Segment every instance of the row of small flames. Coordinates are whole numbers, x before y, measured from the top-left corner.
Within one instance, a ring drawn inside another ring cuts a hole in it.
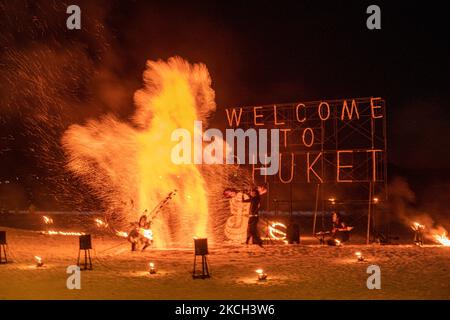
[[[286,226],[279,222],[275,222],[269,227],[269,231],[272,238],[282,240],[286,239],[286,233],[278,229],[277,227],[286,228]],[[450,240],[445,230],[441,234],[435,233],[432,236],[434,240],[444,246],[450,246]],[[42,233],[50,235],[56,235],[77,236],[84,235],[84,232],[67,232],[50,230],[48,231],[43,231]],[[419,231],[423,232],[426,228],[426,226],[414,221],[411,227],[413,231]],[[98,218],[97,217],[94,221],[98,228],[108,228],[109,226],[106,222]],[[152,234],[151,230],[144,229],[142,232],[143,236],[147,238],[152,239]],[[43,220],[45,224],[49,225],[53,224],[53,219],[47,216],[42,216]],[[120,237],[128,238],[128,233],[123,231],[115,231],[115,234]],[[338,245],[340,244],[339,240],[336,240]]]
[[[85,233],[81,232],[70,232],[51,230],[45,230],[47,231],[42,231],[41,233],[49,235],[53,235],[74,236],[78,236],[85,235]],[[108,223],[98,218],[97,217],[94,221],[96,225],[99,229],[105,229],[109,227]],[[44,224],[48,225],[52,225],[54,223],[53,219],[47,216],[42,216],[42,217]],[[117,236],[126,238],[128,237],[128,233],[123,231],[114,231]],[[152,235],[151,230],[147,230],[143,231],[143,236],[149,238],[150,240],[152,239]]]

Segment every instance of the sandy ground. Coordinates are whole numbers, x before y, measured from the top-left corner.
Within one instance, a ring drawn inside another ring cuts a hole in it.
[[[66,289],[66,267],[75,264],[78,251],[78,237],[41,235],[27,231],[8,229],[7,233],[11,263],[0,265],[0,299],[450,299],[450,247],[401,245],[384,246],[374,245],[347,245],[340,247],[332,247],[316,245],[270,245],[260,248],[256,246],[232,245],[210,248],[209,262],[213,278],[205,280],[193,280],[191,275],[193,263],[193,248],[150,249],[145,252],[130,252],[128,244],[123,239],[93,236],[94,270],[81,272],[81,290],[70,290]],[[369,290],[366,286],[367,275],[366,270],[371,263],[381,267],[381,290]],[[268,280],[264,282],[256,281],[256,268],[262,268],[268,273]],[[42,256],[46,265],[37,269],[34,260],[35,255]],[[150,261],[154,262],[158,271],[156,275],[148,275],[148,265]],[[357,262],[354,253],[361,250],[368,261]]]

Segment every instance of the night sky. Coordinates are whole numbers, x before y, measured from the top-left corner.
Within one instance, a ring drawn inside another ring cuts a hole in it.
[[[449,95],[450,54],[448,13],[443,2],[414,3],[403,1],[376,2],[360,1],[299,1],[285,2],[263,1],[160,1],[72,1],[82,9],[82,31],[68,31],[65,26],[67,4],[56,1],[20,1],[0,1],[0,46],[0,63],[4,72],[0,77],[1,109],[6,110],[15,104],[18,109],[23,107],[21,100],[14,98],[10,79],[14,79],[14,68],[10,68],[8,51],[12,50],[28,57],[39,48],[47,48],[63,60],[47,59],[48,66],[63,70],[69,68],[74,75],[70,80],[76,84],[76,100],[88,107],[81,109],[67,109],[68,119],[66,125],[109,112],[125,118],[133,111],[133,93],[142,86],[142,75],[146,60],[164,59],[178,55],[192,62],[204,62],[210,71],[218,107],[213,123],[224,119],[223,108],[276,103],[371,96],[381,96],[387,101],[388,155],[390,174],[413,175],[418,172],[420,176],[448,183],[450,165],[449,122],[450,116]],[[375,3],[381,7],[381,30],[368,30],[366,26],[366,7]],[[20,130],[24,116],[8,118],[2,113],[2,135]],[[65,56],[75,61],[72,66],[66,66]]]

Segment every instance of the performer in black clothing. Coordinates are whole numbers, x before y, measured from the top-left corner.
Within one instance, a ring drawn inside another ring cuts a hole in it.
[[[265,187],[259,187],[251,190],[250,194],[246,194],[250,197],[248,199],[244,199],[244,193],[242,196],[242,202],[250,203],[249,218],[248,223],[246,244],[248,244],[251,238],[253,238],[253,244],[257,244],[262,247],[262,241],[259,235],[259,232],[257,227],[259,219],[259,211],[261,198],[260,195],[265,193],[266,191]]]

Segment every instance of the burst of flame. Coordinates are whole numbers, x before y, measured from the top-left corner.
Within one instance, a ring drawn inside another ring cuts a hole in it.
[[[279,240],[284,240],[286,237],[286,232],[285,232],[276,228],[279,227],[286,229],[286,225],[280,222],[273,222],[269,227],[269,233],[272,239],[273,238]]]
[[[341,241],[337,239],[333,240],[335,241],[336,246],[340,246],[341,245]]]
[[[262,275],[264,273],[263,269],[258,269],[254,271],[259,275]]]
[[[445,231],[441,234],[443,235],[435,234],[433,235],[434,239],[442,245],[445,246],[450,246],[450,239],[447,237],[447,233]]]
[[[359,259],[362,255],[362,253],[360,252],[356,252],[355,254]]]
[[[147,61],[147,69],[144,73],[144,87],[136,92],[135,97],[136,110],[129,123],[120,121],[112,115],[108,115],[100,120],[91,120],[84,126],[72,125],[63,136],[63,144],[69,159],[68,168],[83,179],[107,205],[110,212],[115,212],[124,221],[134,221],[139,213],[146,209],[155,207],[161,200],[166,192],[177,189],[181,194],[170,202],[174,213],[169,217],[161,213],[152,223],[156,245],[161,246],[167,245],[171,241],[186,243],[192,234],[197,234],[203,237],[208,235],[208,204],[206,184],[199,167],[193,164],[175,165],[171,159],[172,148],[178,143],[171,140],[172,133],[176,129],[182,128],[190,132],[191,138],[197,138],[201,133],[194,133],[193,123],[197,120],[207,120],[211,112],[215,110],[214,93],[211,87],[211,79],[204,64],[191,64],[176,56],[166,61]]]
[[[140,231],[141,235],[150,240],[153,240],[153,234],[152,230],[143,228],[140,228]]]
[[[42,216],[43,219],[45,224],[53,224],[53,219],[49,217],[46,216]]]
[[[35,259],[37,263],[41,263],[42,262],[42,258],[38,256],[34,256]]]

